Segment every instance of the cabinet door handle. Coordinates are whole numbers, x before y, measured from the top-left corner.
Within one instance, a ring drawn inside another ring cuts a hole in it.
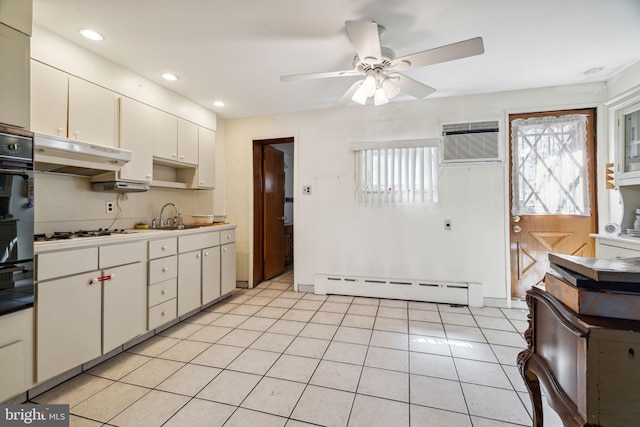
[[[166,290],[164,288],[161,292],[162,295],[165,295],[166,294]]]
[[[200,258],[200,254],[198,252],[196,255],[196,258]]]
[[[163,251],[167,250],[167,246],[165,245],[163,245],[161,249]]]
[[[56,129],[58,136],[65,136],[65,129],[61,127],[59,127]]]
[[[206,252],[205,251],[204,256],[208,256],[209,254],[210,253]]]
[[[169,270],[168,267],[163,267],[162,270],[163,272],[167,272]]]
[[[74,131],[73,134],[75,138],[75,139],[79,139],[80,133],[80,131]]]
[[[162,311],[161,314],[161,316],[165,316],[166,315],[166,311]]]
[[[110,280],[116,276],[113,274],[110,275],[106,275],[91,279],[89,282],[90,285],[94,283],[95,282],[104,282],[108,280]]]
[[[226,252],[227,250],[226,246],[224,249],[223,247],[223,252]]]

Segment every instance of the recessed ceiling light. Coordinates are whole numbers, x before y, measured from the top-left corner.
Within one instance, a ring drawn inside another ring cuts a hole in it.
[[[96,31],[89,29],[82,29],[79,31],[81,35],[90,40],[95,41],[102,41],[104,38],[104,36]]]
[[[222,101],[214,101],[213,104],[214,106],[219,107],[224,107],[225,105],[226,104]]]
[[[162,76],[165,80],[174,81],[178,80],[179,78],[178,76],[172,73],[163,73]]]

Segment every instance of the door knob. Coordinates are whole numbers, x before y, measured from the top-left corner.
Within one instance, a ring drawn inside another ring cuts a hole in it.
[[[520,233],[521,231],[521,227],[517,225],[516,225],[512,227],[513,232],[516,233]]]
[[[287,220],[287,217],[286,216],[282,216],[277,219],[279,219],[285,221]]]

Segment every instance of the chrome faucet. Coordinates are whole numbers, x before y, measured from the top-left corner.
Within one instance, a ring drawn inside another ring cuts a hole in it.
[[[162,227],[165,225],[163,218],[163,213],[165,208],[171,205],[174,209],[176,214],[173,220],[174,225],[181,225],[177,223],[180,218],[181,220],[181,214],[179,208],[173,203],[169,202],[164,205],[161,209],[159,219],[159,226]],[[167,221],[167,225],[169,225],[169,221]]]

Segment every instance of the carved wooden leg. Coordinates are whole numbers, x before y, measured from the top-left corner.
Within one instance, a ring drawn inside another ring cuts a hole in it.
[[[533,354],[530,350],[525,350],[518,354],[518,367],[527,388],[531,401],[533,416],[533,427],[543,427],[543,411],[540,384],[536,375],[528,369],[528,364]]]

